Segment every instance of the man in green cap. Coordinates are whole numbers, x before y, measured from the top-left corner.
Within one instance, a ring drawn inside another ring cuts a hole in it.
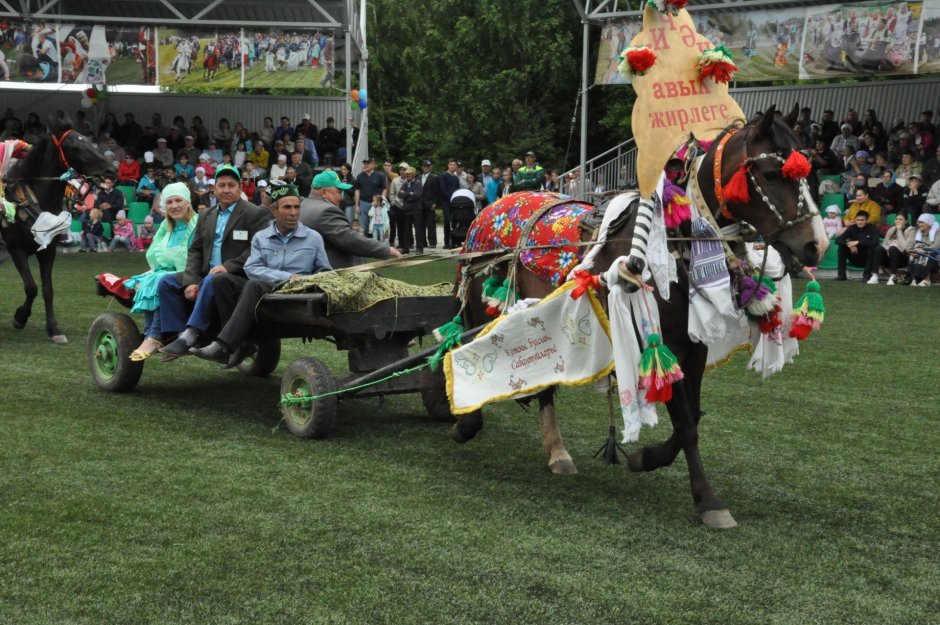
[[[167,361],[186,354],[208,328],[215,310],[213,282],[216,275],[231,274],[244,278],[244,264],[249,256],[252,237],[270,224],[270,217],[267,211],[241,198],[241,175],[235,167],[224,163],[216,169],[214,192],[218,202],[214,208],[204,209],[200,215],[192,241],[189,247],[185,272],[170,274],[162,278],[158,286],[162,334],[180,333],[177,339],[160,349]],[[193,302],[191,313],[188,303]]]
[[[343,210],[339,207],[343,190],[351,189],[351,185],[342,182],[335,171],[327,170],[313,178],[311,197],[302,201],[300,218],[302,223],[320,233],[325,241],[326,252],[331,266],[335,269],[353,266],[361,263],[361,257],[385,259],[392,257],[401,258],[402,253],[385,242],[367,238],[353,229]]]
[[[534,152],[530,151],[526,153],[525,160],[526,164],[515,173],[514,180],[514,188],[518,191],[536,191],[541,190],[544,182],[544,169],[536,163],[536,157]]]
[[[255,320],[255,311],[261,298],[282,282],[296,276],[313,274],[331,270],[322,236],[299,221],[301,200],[298,188],[290,184],[273,185],[268,192],[273,203],[274,223],[257,233],[251,241],[251,251],[244,268],[247,278],[229,274],[219,274],[212,280],[217,307],[224,326],[214,342],[203,348],[194,348],[190,351],[198,357],[226,362],[223,368],[231,368],[241,363],[254,349],[254,343],[245,340]]]

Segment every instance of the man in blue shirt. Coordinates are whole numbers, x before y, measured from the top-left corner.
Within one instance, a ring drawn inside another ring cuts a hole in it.
[[[243,276],[245,263],[249,255],[252,237],[270,224],[270,214],[265,210],[241,198],[240,175],[235,166],[224,164],[216,170],[215,194],[218,201],[217,206],[201,213],[188,253],[186,269],[183,273],[166,275],[161,281],[158,288],[160,307],[161,332],[165,334],[180,333],[177,339],[159,350],[170,360],[186,354],[210,325],[216,308],[213,290],[213,277],[225,273]],[[192,314],[188,314],[189,302],[193,302]]]
[[[313,274],[331,270],[322,235],[300,223],[301,196],[297,187],[288,183],[272,186],[269,194],[274,204],[275,222],[255,235],[251,243],[251,251],[244,267],[247,279],[231,274],[218,274],[213,279],[213,289],[224,326],[215,341],[206,347],[191,349],[193,354],[202,358],[226,362],[223,368],[237,367],[254,349],[253,343],[245,340],[255,320],[255,311],[261,298],[282,282],[296,276]]]

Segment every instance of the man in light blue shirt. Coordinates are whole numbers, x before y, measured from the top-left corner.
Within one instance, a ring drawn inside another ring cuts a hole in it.
[[[225,362],[224,369],[236,366],[252,353],[255,347],[253,343],[245,340],[255,320],[255,311],[261,298],[281,283],[295,276],[308,275],[331,270],[322,235],[299,222],[301,199],[297,187],[288,183],[271,186],[269,194],[274,204],[275,222],[252,237],[251,251],[244,267],[248,279],[230,274],[219,274],[214,277],[212,287],[219,313],[224,325],[216,340],[206,347],[191,349],[192,353],[202,358]]]

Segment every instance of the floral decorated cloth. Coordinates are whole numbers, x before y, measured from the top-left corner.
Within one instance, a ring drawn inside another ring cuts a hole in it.
[[[586,248],[566,244],[580,242],[580,225],[583,219],[592,212],[593,206],[587,203],[572,201],[557,192],[516,192],[498,200],[481,211],[470,228],[463,251],[476,252],[504,249],[510,251],[516,247],[527,222],[540,209],[549,204],[558,203],[545,214],[532,229],[523,246],[552,246],[546,248],[521,251],[520,260],[524,266],[545,281],[557,286],[564,282],[566,276],[579,261]]]

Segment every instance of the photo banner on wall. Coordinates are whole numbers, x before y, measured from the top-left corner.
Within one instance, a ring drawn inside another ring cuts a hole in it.
[[[210,86],[225,88],[238,88],[242,86],[242,57],[241,50],[242,32],[238,29],[217,30],[213,29],[162,29],[158,29],[158,85],[163,86],[197,87]]]
[[[156,50],[154,29],[143,27],[113,27],[101,25],[58,24],[57,29],[60,57],[60,81],[64,83],[122,85],[156,85]]]
[[[311,88],[332,86],[335,69],[335,33],[331,31],[296,31],[271,30],[267,31],[246,31],[244,37],[245,73],[243,87],[248,88]]]
[[[716,46],[723,45],[731,51],[739,70],[734,76],[735,82],[835,78],[871,75],[902,75],[940,73],[940,0],[926,0],[922,2],[866,2],[808,7],[731,11],[696,11],[692,15],[698,30]],[[621,53],[641,26],[642,18],[638,16],[609,22],[602,27],[595,78],[595,84],[624,84],[630,82],[617,71]]]

